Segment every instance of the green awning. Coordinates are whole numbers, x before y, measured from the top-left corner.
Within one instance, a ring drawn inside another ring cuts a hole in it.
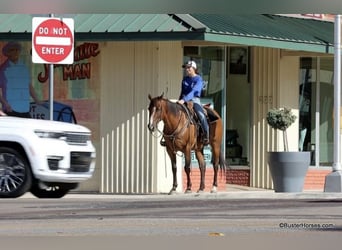
[[[334,24],[333,22],[302,18],[298,18],[276,15],[233,15],[229,16],[206,14],[191,15],[207,27],[204,40],[208,41],[229,43],[242,44],[252,46],[260,46],[285,49],[294,50],[300,50],[325,53],[333,53],[334,31]]]
[[[203,41],[252,46],[259,46],[293,50],[300,50],[312,52],[329,53],[333,53],[334,29],[334,22],[309,19],[305,18],[297,18],[278,15],[230,15],[208,14],[77,14],[73,15],[69,14],[63,17],[73,18],[75,22],[75,40],[86,40],[139,41],[178,40],[185,41],[189,40],[194,41]],[[0,14],[0,40],[7,40],[19,39],[24,40],[31,40],[32,24],[32,18],[36,15],[14,14]],[[64,16],[58,16],[60,19]]]

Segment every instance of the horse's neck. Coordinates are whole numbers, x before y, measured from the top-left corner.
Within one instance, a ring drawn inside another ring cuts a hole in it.
[[[163,119],[164,125],[164,130],[169,131],[173,131],[179,127],[182,111],[176,106],[179,105],[168,100],[166,100],[165,103],[165,110]]]

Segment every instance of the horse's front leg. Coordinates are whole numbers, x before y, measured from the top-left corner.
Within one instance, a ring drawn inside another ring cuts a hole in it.
[[[176,191],[178,185],[177,178],[177,172],[176,157],[176,153],[171,150],[169,151],[168,149],[168,152],[171,162],[173,178],[173,182],[172,187],[169,193],[170,194],[174,194]]]
[[[198,161],[200,172],[200,184],[198,192],[203,192],[205,188],[205,180],[206,164],[204,158],[203,148],[202,150],[196,150],[195,154]]]
[[[186,174],[187,180],[187,186],[185,192],[186,193],[191,193],[191,189],[192,185],[190,176],[191,170],[190,168],[191,164],[191,151],[189,148],[185,153],[185,164],[184,169]]]

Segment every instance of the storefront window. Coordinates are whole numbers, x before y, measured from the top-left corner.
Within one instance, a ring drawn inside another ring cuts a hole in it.
[[[224,89],[226,76],[225,73],[225,47],[219,47],[211,46],[207,47],[197,46],[185,46],[184,49],[184,56],[183,61],[185,62],[190,60],[194,60],[196,62],[199,72],[202,77],[204,81],[205,85],[201,100],[203,104],[211,103],[213,108],[220,114],[225,122],[225,94]],[[206,161],[210,163],[211,157],[211,153],[210,148],[206,147],[204,151]],[[191,159],[195,161],[194,155]]]
[[[299,123],[299,151],[311,151],[311,165],[322,166],[331,166],[333,159],[333,87],[333,58],[316,58],[306,57],[300,59],[300,75],[299,98],[299,108],[300,112]]]
[[[251,85],[249,79],[249,52],[248,47],[239,47],[230,47],[228,51],[229,70],[228,70],[226,95],[227,97],[227,112],[226,149],[226,158],[229,164],[236,167],[240,166],[245,167],[249,166],[250,144],[250,120],[251,114],[250,110],[251,106]]]
[[[221,114],[224,123],[225,133],[223,140],[227,163],[231,166],[237,166],[248,167],[249,163],[249,139],[250,123],[251,89],[249,81],[249,67],[248,60],[249,52],[248,47],[220,47],[186,46],[184,49],[184,61],[195,60],[198,65],[201,74],[206,84],[205,93],[201,100],[206,103],[212,103],[214,108]],[[205,158],[210,160],[210,149],[204,149]]]
[[[222,102],[224,99],[223,92],[225,80],[224,53],[224,47],[184,47],[184,61],[193,60],[196,62],[200,73],[205,83],[205,86],[202,98],[203,102],[209,102],[213,104],[214,108],[219,114],[223,115],[223,107],[226,103]]]

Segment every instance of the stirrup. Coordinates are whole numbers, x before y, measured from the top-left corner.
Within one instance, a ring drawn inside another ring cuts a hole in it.
[[[202,141],[204,145],[208,145],[210,143],[209,136],[208,134],[208,136],[204,135],[203,134]]]

